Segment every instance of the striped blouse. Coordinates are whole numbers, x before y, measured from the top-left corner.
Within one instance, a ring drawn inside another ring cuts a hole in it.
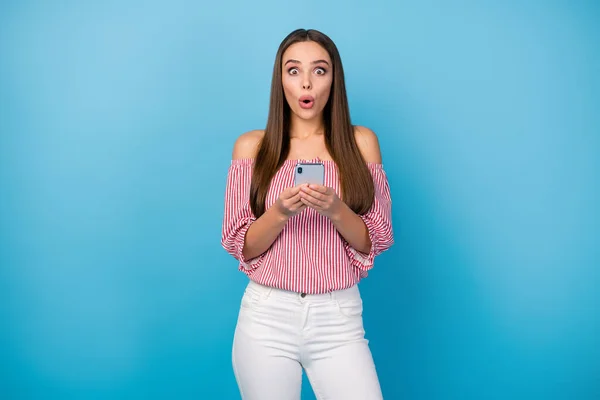
[[[360,216],[365,222],[372,245],[369,254],[360,252],[351,247],[338,231],[330,220],[309,207],[289,219],[282,231],[267,251],[251,259],[244,259],[242,252],[246,232],[256,219],[251,210],[249,202],[249,193],[254,159],[232,159],[228,172],[221,243],[225,250],[239,261],[239,270],[258,283],[269,286],[290,291],[312,294],[344,289],[353,286],[366,276],[373,266],[375,256],[388,249],[394,242],[391,218],[391,199],[388,181],[381,163],[366,163],[374,180],[375,192],[373,205],[368,212]],[[334,188],[339,197],[340,192],[337,166],[334,161],[317,159],[310,160],[286,160],[273,178],[266,198],[266,208],[271,207],[278,198],[281,191],[294,185],[294,168],[297,162],[322,162],[325,166],[324,185]]]

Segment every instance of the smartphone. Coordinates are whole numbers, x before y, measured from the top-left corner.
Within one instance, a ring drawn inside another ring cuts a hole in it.
[[[306,163],[300,162],[296,164],[295,169],[294,185],[297,186],[306,183],[324,185],[324,163]]]

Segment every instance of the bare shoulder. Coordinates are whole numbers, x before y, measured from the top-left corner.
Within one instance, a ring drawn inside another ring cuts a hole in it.
[[[370,129],[366,127],[362,126],[354,126],[354,133],[356,142],[361,153],[366,162],[377,163],[382,163],[382,158],[378,138],[376,134]]]
[[[260,142],[264,135],[264,130],[253,130],[243,133],[235,140],[232,157],[234,159],[254,158],[258,150]]]

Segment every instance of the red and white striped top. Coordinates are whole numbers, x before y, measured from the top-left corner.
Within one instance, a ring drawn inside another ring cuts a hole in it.
[[[366,224],[372,244],[370,254],[365,254],[353,249],[340,234],[330,220],[308,207],[298,214],[290,218],[281,232],[269,249],[257,257],[247,260],[242,255],[246,231],[256,219],[251,210],[249,202],[249,193],[254,159],[233,159],[228,171],[221,244],[225,250],[239,261],[239,270],[258,283],[268,286],[291,291],[312,294],[321,293],[348,288],[359,282],[373,266],[375,256],[388,249],[394,242],[391,218],[391,199],[388,181],[381,163],[366,163],[374,179],[375,193],[373,205],[367,213],[360,216]],[[317,159],[310,160],[286,160],[272,180],[266,200],[266,208],[271,207],[278,198],[281,191],[294,185],[294,168],[297,162],[322,162],[325,166],[325,185],[334,188],[338,196],[340,192],[337,166],[334,161]]]

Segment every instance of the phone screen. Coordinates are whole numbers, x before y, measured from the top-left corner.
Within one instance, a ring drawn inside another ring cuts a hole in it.
[[[324,185],[324,163],[298,163],[295,167],[295,174],[294,185],[297,186],[306,183]]]

